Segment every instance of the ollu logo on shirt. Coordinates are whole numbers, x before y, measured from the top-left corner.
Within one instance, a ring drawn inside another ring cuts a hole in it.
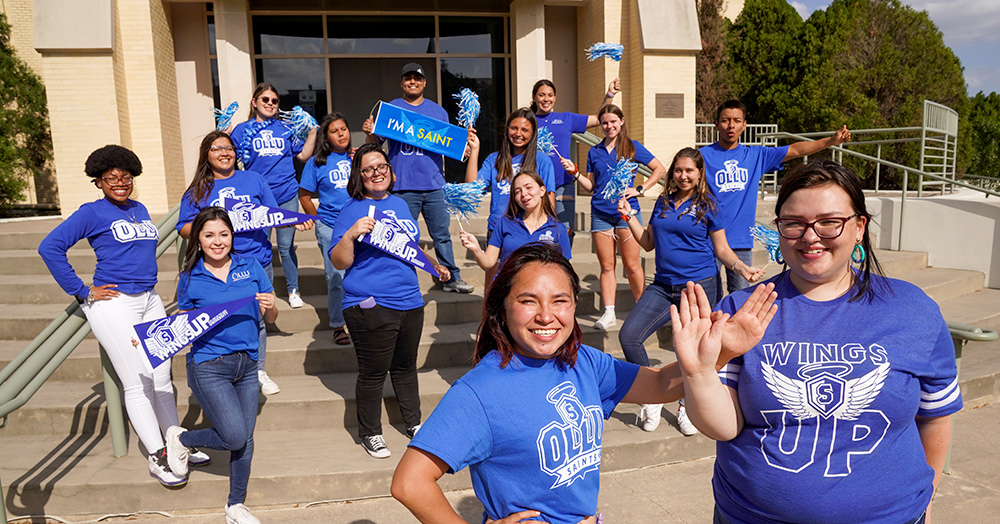
[[[554,243],[555,239],[553,234],[551,230],[550,230],[541,234],[537,239],[541,242]]]
[[[550,489],[570,485],[577,479],[582,479],[590,471],[597,473],[600,467],[601,457],[601,444],[603,436],[603,413],[600,406],[584,406],[577,397],[575,386],[567,380],[547,392],[546,398],[555,408],[561,420],[550,422],[539,431],[537,443],[540,470],[556,478]]]
[[[283,156],[285,147],[285,139],[281,137],[275,137],[272,130],[262,130],[259,135],[252,140],[252,146],[259,156]]]
[[[251,273],[248,269],[244,271],[232,273],[231,281],[235,282],[241,280],[247,279],[251,277]]]
[[[251,197],[248,195],[235,195],[236,189],[235,187],[226,187],[219,190],[219,195],[217,199],[213,200],[209,205],[212,206],[224,207],[225,198],[246,202],[251,202]]]
[[[738,160],[728,160],[724,162],[724,168],[715,173],[715,182],[720,192],[728,192],[743,191],[748,183],[749,179],[748,169],[740,168]]]
[[[329,179],[331,184],[338,189],[346,189],[351,169],[351,160],[340,160],[334,168],[329,171]]]
[[[111,225],[110,229],[116,241],[124,243],[141,240],[158,240],[158,232],[155,225],[148,219],[137,224],[131,221],[122,219],[114,221]]]

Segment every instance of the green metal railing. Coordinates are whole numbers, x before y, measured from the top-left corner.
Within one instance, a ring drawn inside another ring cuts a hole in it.
[[[0,428],[6,427],[8,415],[28,402],[37,391],[90,332],[90,327],[78,303],[74,300],[18,355],[0,371]],[[103,347],[99,345],[108,418],[114,456],[119,457],[127,454],[126,422],[122,406],[119,380]],[[179,204],[157,223],[158,239],[156,253],[157,259],[179,238],[175,228],[179,212]],[[7,522],[4,497],[0,488],[0,515],[3,523]]]
[[[952,336],[956,360],[956,364],[957,372],[960,373],[962,355],[964,347],[969,341],[992,341],[998,339],[998,332],[991,330],[987,330],[974,326],[948,321],[947,323]],[[945,464],[943,470],[944,474],[950,474],[951,446],[950,442]]]

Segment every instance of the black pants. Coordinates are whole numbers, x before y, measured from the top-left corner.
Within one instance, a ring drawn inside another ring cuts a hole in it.
[[[420,402],[416,366],[417,352],[422,331],[424,315],[423,307],[402,311],[377,305],[368,309],[355,306],[345,309],[344,315],[356,352],[359,370],[356,388],[356,402],[360,437],[382,434],[381,419],[382,394],[386,373],[389,373],[405,426],[410,427],[421,424]]]

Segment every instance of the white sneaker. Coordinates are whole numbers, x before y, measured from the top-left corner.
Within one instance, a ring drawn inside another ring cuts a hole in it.
[[[296,290],[289,293],[288,302],[291,308],[295,309],[303,307],[304,303],[299,293]]]
[[[226,520],[227,524],[261,524],[258,518],[252,515],[247,507],[242,504],[234,504],[225,508]]]
[[[639,414],[637,417],[637,422],[644,431],[651,432],[657,429],[661,420],[661,414],[662,404],[649,404],[647,405],[641,405]]]
[[[685,407],[683,405],[678,408],[677,415],[677,420],[680,432],[686,436],[691,436],[697,434],[698,432],[697,428],[691,423],[686,413]]]
[[[148,456],[150,476],[160,481],[164,486],[171,487],[183,486],[187,481],[187,477],[183,475],[179,475],[173,472],[168,464],[167,458],[166,447]]]
[[[387,458],[391,456],[391,452],[386,445],[382,435],[370,435],[361,438],[362,444],[367,453],[375,458]]]
[[[179,438],[181,434],[187,430],[179,426],[172,426],[167,429],[165,436],[165,446],[167,462],[171,470],[181,476],[186,476],[188,472],[188,458],[190,453],[190,449],[183,445]]]
[[[598,329],[606,331],[617,324],[617,320],[614,311],[612,310],[605,309],[604,314],[595,322],[594,327]]]
[[[205,453],[195,448],[190,448],[190,452],[188,458],[188,462],[189,466],[197,467],[208,466],[211,462],[211,457]]]
[[[265,370],[258,370],[258,377],[262,394],[271,395],[280,393],[280,388],[274,381],[270,379]]]

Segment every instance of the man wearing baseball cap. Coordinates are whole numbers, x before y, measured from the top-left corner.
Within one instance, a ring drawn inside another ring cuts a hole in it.
[[[422,211],[438,259],[451,273],[451,280],[443,283],[443,290],[460,293],[472,293],[473,287],[460,278],[460,270],[455,263],[454,252],[449,228],[450,218],[445,205],[443,187],[445,183],[444,174],[444,161],[442,155],[393,140],[373,135],[374,121],[371,115],[363,124],[363,130],[367,136],[366,141],[374,144],[388,140],[388,157],[396,176],[393,194],[405,200],[415,221]],[[449,120],[447,112],[439,105],[423,96],[426,85],[426,78],[423,68],[413,61],[402,67],[400,85],[404,95],[388,103],[445,122]]]

